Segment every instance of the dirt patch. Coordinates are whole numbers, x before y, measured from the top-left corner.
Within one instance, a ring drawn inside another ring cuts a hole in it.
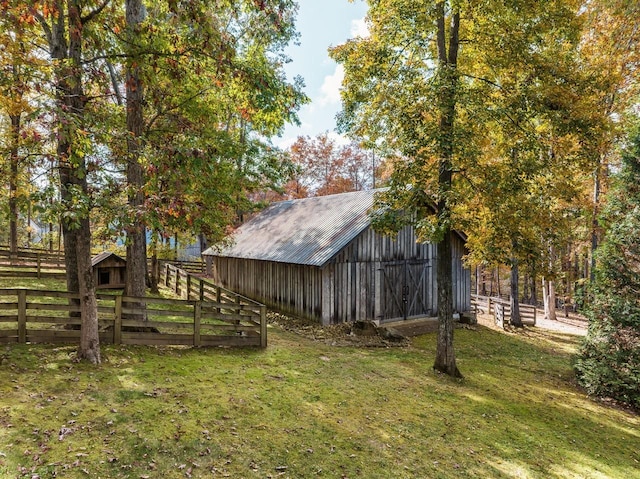
[[[377,328],[373,323],[367,322],[345,323],[323,326],[316,321],[289,316],[275,312],[267,312],[267,323],[275,325],[284,330],[292,332],[311,340],[334,346],[383,347],[405,347],[409,346],[409,340],[402,336],[389,332],[383,328]]]
[[[538,309],[535,329],[538,328],[569,334],[581,336],[586,336],[588,325],[588,321],[585,317],[575,313],[571,313],[569,317],[565,317],[562,312],[558,312],[557,320],[548,320],[544,318],[544,313]],[[493,314],[477,314],[478,324],[495,329],[500,329],[495,323],[495,319]]]

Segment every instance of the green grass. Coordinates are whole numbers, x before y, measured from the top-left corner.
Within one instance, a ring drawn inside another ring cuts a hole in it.
[[[17,345],[0,346],[0,477],[54,478],[199,478],[222,477],[245,478],[356,478],[640,478],[640,419],[636,415],[591,401],[575,386],[571,364],[579,338],[556,333],[528,330],[514,334],[483,328],[456,331],[457,358],[465,379],[459,382],[432,372],[435,334],[415,338],[410,348],[331,348],[270,326],[268,349],[203,349],[102,346],[103,364],[96,366],[74,362],[75,347]],[[30,280],[21,287],[60,289],[52,282],[38,286]]]
[[[546,332],[507,334],[483,328],[456,331],[457,355],[465,379],[459,382],[433,373],[434,334],[416,338],[411,348],[371,349],[329,347],[270,327],[270,346],[266,350],[194,349],[103,346],[104,363],[97,367],[73,362],[74,348],[47,346],[3,346],[0,353],[0,477],[79,477],[126,478],[242,477],[485,478],[639,478],[640,421],[637,416],[590,401],[574,384],[570,364],[577,338]]]

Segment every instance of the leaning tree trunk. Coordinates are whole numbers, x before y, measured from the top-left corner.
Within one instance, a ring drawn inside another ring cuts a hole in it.
[[[452,187],[453,165],[454,122],[456,110],[456,99],[458,82],[457,59],[459,44],[459,13],[452,14],[449,32],[449,45],[447,50],[446,39],[447,30],[445,24],[446,15],[444,2],[438,2],[437,7],[437,40],[439,71],[441,81],[439,99],[439,127],[441,139],[438,146],[439,152],[438,202],[437,207],[438,220],[442,229],[442,236],[438,244],[437,271],[438,306],[438,319],[439,323],[436,356],[433,369],[455,377],[462,377],[456,363],[453,345],[454,326],[453,322],[452,261],[451,205],[449,203]]]
[[[511,262],[510,295],[510,324],[517,327],[522,327],[523,325],[519,305],[519,281],[518,266],[519,264],[518,259],[514,257]]]

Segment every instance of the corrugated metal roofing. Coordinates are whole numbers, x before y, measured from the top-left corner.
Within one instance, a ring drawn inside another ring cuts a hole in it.
[[[356,192],[286,201],[274,203],[237,229],[234,235],[234,243],[221,251],[211,248],[205,251],[204,255],[220,256],[318,266],[322,266],[371,224],[367,213],[373,204],[374,191]]]

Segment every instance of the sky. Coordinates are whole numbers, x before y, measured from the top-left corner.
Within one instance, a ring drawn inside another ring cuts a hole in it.
[[[291,81],[296,74],[302,76],[305,83],[305,93],[312,100],[299,111],[301,126],[288,126],[281,137],[273,140],[276,145],[285,148],[291,145],[298,136],[316,136],[326,132],[342,141],[334,131],[336,125],[335,116],[341,108],[339,90],[343,76],[343,70],[329,57],[327,49],[331,46],[336,46],[353,37],[367,35],[364,19],[368,5],[362,0],[356,0],[352,3],[347,0],[299,0],[299,10],[296,24],[299,35],[300,46],[292,45],[286,51],[292,61],[286,65],[287,76]]]

